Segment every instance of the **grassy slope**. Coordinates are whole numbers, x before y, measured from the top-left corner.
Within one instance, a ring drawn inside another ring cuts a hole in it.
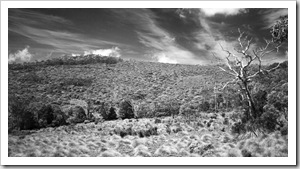
[[[261,156],[287,156],[287,137],[276,133],[266,136],[253,137],[250,133],[237,137],[230,134],[229,127],[235,119],[230,118],[229,124],[224,124],[224,117],[219,115],[208,128],[207,122],[211,120],[212,114],[203,114],[188,125],[181,116],[174,119],[164,118],[161,123],[154,124],[154,119],[141,119],[137,121],[108,121],[101,124],[80,124],[73,126],[63,126],[56,128],[48,128],[39,130],[27,135],[9,135],[9,156],[240,156],[244,155]],[[9,93],[14,93],[25,96],[34,96],[34,98],[41,98],[47,102],[57,102],[62,105],[74,98],[93,101],[97,100],[115,103],[124,98],[134,99],[133,95],[139,92],[146,94],[144,99],[136,99],[132,103],[147,102],[145,103],[159,102],[166,98],[177,98],[182,104],[201,94],[202,89],[212,89],[215,82],[226,82],[230,78],[216,67],[206,66],[179,65],[139,62],[122,62],[115,65],[104,66],[100,64],[65,66],[49,66],[33,71],[9,71]],[[135,136],[127,136],[123,138],[113,132],[114,128],[123,128],[132,125],[138,130],[146,129],[149,125],[158,127],[158,135],[142,138]],[[86,79],[93,79],[92,85],[76,86],[69,86],[61,85],[69,78]],[[171,129],[176,132],[167,133],[167,124],[171,124]],[[183,131],[177,132],[175,128],[179,128]],[[230,117],[230,112],[225,115]]]

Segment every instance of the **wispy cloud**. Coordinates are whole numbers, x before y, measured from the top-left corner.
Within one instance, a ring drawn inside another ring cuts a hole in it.
[[[222,48],[222,47],[226,50],[230,51],[234,54],[239,57],[241,55],[235,51],[235,49],[240,50],[239,44],[237,40],[238,36],[237,37],[238,32],[237,28],[233,31],[231,26],[224,23],[219,23],[213,22],[208,19],[200,13],[197,14],[202,28],[195,32],[193,32],[193,37],[197,40],[192,44],[198,50],[203,51],[208,61],[209,59],[212,64],[223,62],[225,61],[227,54]],[[250,47],[249,51],[251,51],[257,47],[256,43],[258,40],[254,35],[249,32],[251,29],[247,27],[243,27],[242,31],[246,31],[249,37],[253,36],[253,43]],[[231,10],[229,9],[224,11],[222,10],[215,10],[214,13],[221,12],[225,13],[228,15],[238,14],[238,10]],[[219,30],[224,30],[229,31],[230,29],[232,33],[229,37],[226,32]],[[210,11],[210,15],[214,12]]]
[[[269,29],[276,21],[277,20],[282,16],[288,15],[288,9],[284,8],[280,9],[267,9],[261,12],[262,15],[263,13],[263,20],[265,24],[265,27],[262,28],[266,29]]]
[[[8,12],[9,12],[8,18],[10,26],[17,25],[28,25],[35,26],[39,25],[41,27],[53,27],[57,26],[57,27],[62,25],[65,26],[72,26],[73,24],[71,21],[61,17],[50,15],[48,15],[41,13],[29,10],[30,9],[24,9],[10,8]]]
[[[159,62],[170,63],[196,64],[200,64],[202,63],[201,59],[197,58],[193,53],[181,46],[176,42],[176,37],[166,30],[161,27],[157,21],[158,17],[151,10],[147,9],[140,9],[128,10],[120,10],[116,12],[121,18],[123,15],[123,22],[131,23],[135,26],[136,30],[137,37],[140,43],[144,45],[147,49],[146,55],[150,55],[148,54],[151,53],[153,59]]]
[[[83,51],[87,51],[93,49],[99,48],[100,46],[109,45],[115,45],[113,46],[120,45],[117,43],[101,40],[91,38],[87,38],[85,35],[63,31],[54,30],[42,29],[35,28],[28,26],[21,25],[17,28],[11,28],[10,31],[17,33],[30,39],[40,44],[51,46],[56,52],[69,53],[82,53]]]
[[[88,51],[98,49],[102,47],[121,46],[122,44],[92,37],[90,37],[87,35],[75,32],[77,31],[72,27],[75,27],[72,22],[68,20],[61,17],[49,15],[44,14],[23,9],[10,9],[9,12],[9,31],[21,35],[30,39],[38,43],[39,44],[46,45],[50,48],[56,52],[69,54],[72,53],[83,53],[84,51]]]
[[[28,52],[29,46],[27,46],[22,50],[20,50],[15,53],[13,53],[9,54],[8,58],[8,62],[11,63],[18,63],[27,62],[32,61],[30,60],[34,57],[33,56],[29,51]]]

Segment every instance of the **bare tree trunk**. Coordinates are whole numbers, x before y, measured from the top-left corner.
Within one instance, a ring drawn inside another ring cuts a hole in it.
[[[255,104],[253,100],[250,92],[248,86],[247,82],[243,81],[243,85],[244,85],[247,98],[247,99],[249,106],[250,110],[250,114],[255,120],[256,116],[256,109]]]

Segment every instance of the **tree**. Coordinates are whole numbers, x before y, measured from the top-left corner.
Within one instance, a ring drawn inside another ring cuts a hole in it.
[[[273,40],[273,42],[277,43],[281,43],[288,40],[288,17],[287,15],[285,16],[281,16],[279,20],[273,25],[272,24],[271,30],[271,32],[270,30]]]
[[[281,20],[277,22],[272,28],[272,32],[273,40],[265,40],[266,45],[257,49],[252,50],[252,52],[248,52],[252,44],[252,38],[250,38],[238,29],[239,35],[237,40],[239,45],[239,49],[233,49],[240,55],[236,55],[230,51],[223,48],[222,44],[219,44],[223,51],[229,54],[226,56],[227,64],[227,69],[220,67],[221,70],[226,72],[233,76],[233,80],[226,83],[223,87],[223,89],[229,84],[233,83],[234,84],[238,84],[241,90],[242,94],[246,96],[247,105],[248,109],[246,112],[246,116],[248,121],[253,121],[257,120],[261,112],[259,112],[258,107],[255,102],[249,86],[254,77],[265,74],[272,71],[276,69],[281,65],[278,63],[273,67],[268,69],[264,69],[262,65],[262,58],[266,55],[279,50],[280,46],[287,40],[287,19],[281,18]],[[250,71],[250,66],[255,64],[255,62],[258,63],[258,70],[252,74]]]

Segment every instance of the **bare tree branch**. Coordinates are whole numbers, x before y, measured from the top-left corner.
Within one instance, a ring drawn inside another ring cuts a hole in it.
[[[229,81],[220,89],[224,90],[226,87],[228,85],[232,83],[234,83],[234,84],[238,82],[239,79],[237,78],[233,79],[235,80]]]
[[[230,72],[221,67],[219,67],[221,70],[231,75],[236,76],[236,74]]]
[[[241,39],[244,33],[243,31],[242,33],[238,27],[238,31],[240,35],[238,38],[238,41],[242,49],[244,48],[242,43]]]
[[[227,52],[228,54],[227,58],[226,56],[227,64],[228,68],[233,72],[234,72],[235,76],[238,76],[240,74],[235,70],[234,70],[230,64],[229,56],[230,57],[232,55],[234,56],[237,61],[237,59],[234,55],[235,54],[233,54],[229,51],[224,49],[222,45],[219,43],[219,44],[223,51]]]

